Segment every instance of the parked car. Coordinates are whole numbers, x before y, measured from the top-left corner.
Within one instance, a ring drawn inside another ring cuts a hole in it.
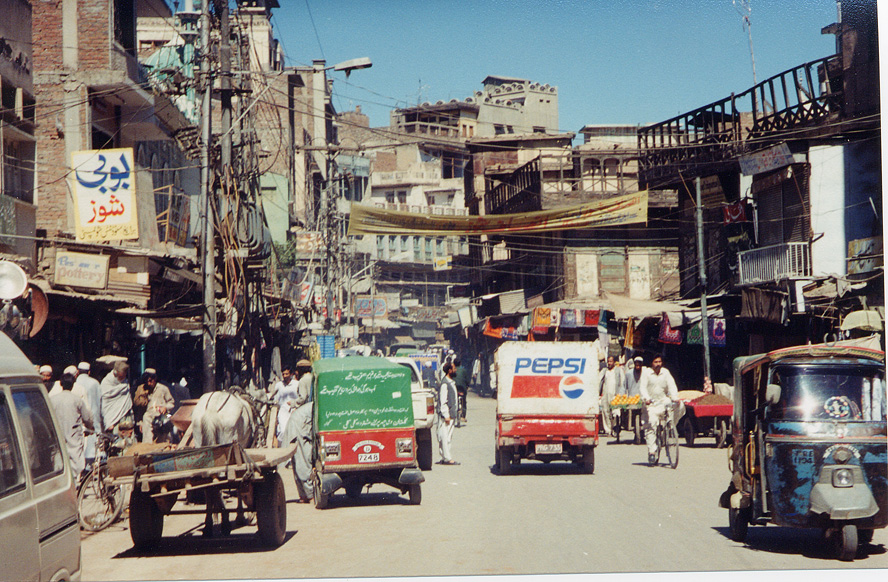
[[[33,365],[8,336],[0,332],[0,546],[5,554],[0,563],[0,580],[79,581],[81,574],[80,531],[77,512],[76,480],[72,473],[62,434],[58,426],[45,388]]]
[[[417,451],[416,455],[418,464],[421,470],[431,470],[433,465],[433,434],[436,417],[436,404],[434,387],[425,382],[418,366],[417,360],[410,356],[387,357],[388,360],[407,367],[411,370],[411,391],[413,404],[414,422],[416,430],[417,446]]]

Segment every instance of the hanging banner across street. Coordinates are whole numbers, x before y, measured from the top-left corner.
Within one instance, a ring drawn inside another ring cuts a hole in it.
[[[349,235],[373,234],[428,235],[528,234],[549,231],[604,227],[647,222],[648,191],[634,193],[566,208],[514,214],[475,216],[434,215],[390,210],[362,204],[352,204],[348,230]]]

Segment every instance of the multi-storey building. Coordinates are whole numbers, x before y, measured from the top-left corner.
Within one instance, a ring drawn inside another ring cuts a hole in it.
[[[736,356],[802,343],[829,341],[857,329],[845,320],[851,312],[865,310],[876,314],[867,330],[882,329],[884,317],[879,83],[875,0],[839,4],[839,21],[823,28],[822,34],[836,34],[836,54],[796,66],[728,97],[639,130],[639,181],[648,188],[677,190],[679,199],[681,295],[688,296],[729,289],[720,302],[728,317],[728,351],[711,360],[726,363]],[[702,206],[702,254],[697,246],[696,181],[699,177]],[[703,288],[699,260],[704,257],[707,288]]]

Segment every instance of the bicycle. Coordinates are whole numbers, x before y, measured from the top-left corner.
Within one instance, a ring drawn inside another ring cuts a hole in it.
[[[673,469],[677,468],[679,460],[679,448],[678,433],[674,418],[678,403],[672,402],[667,407],[665,413],[660,420],[656,430],[656,443],[657,447],[656,451],[654,464],[658,463],[660,458],[661,450],[665,450],[668,463]]]
[[[124,488],[120,486],[111,485],[107,460],[108,456],[117,456],[121,450],[113,444],[115,436],[107,433],[96,433],[96,455],[90,470],[82,479],[78,487],[78,519],[81,526],[86,531],[97,532],[107,528],[119,518],[123,510],[126,499]]]

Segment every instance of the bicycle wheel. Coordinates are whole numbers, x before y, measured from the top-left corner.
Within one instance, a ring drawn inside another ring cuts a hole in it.
[[[666,444],[666,454],[670,465],[673,469],[677,468],[679,457],[679,449],[678,432],[673,422],[668,422],[664,432]]]
[[[654,463],[658,464],[659,462],[661,451],[665,446],[665,441],[664,430],[662,424],[658,424],[656,431],[656,450]]]
[[[82,528],[88,531],[96,532],[104,529],[116,521],[122,512],[125,501],[123,487],[106,485],[105,480],[109,475],[107,465],[103,464],[97,469],[91,470],[84,481],[78,493],[78,518]]]

